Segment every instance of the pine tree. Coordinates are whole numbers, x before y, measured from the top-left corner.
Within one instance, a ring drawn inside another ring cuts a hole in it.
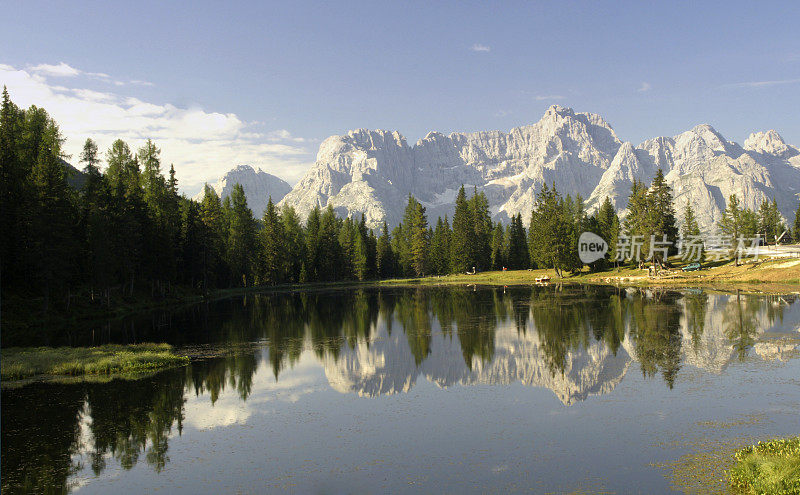
[[[340,222],[336,217],[333,207],[329,204],[320,218],[319,237],[319,253],[320,255],[318,276],[319,280],[328,281],[334,281],[339,280],[343,277],[342,268],[345,262],[338,240],[339,232],[341,227]]]
[[[180,280],[191,287],[195,287],[204,280],[204,254],[202,243],[202,236],[203,226],[200,214],[200,206],[195,201],[187,200],[180,204],[181,224],[179,242],[180,264]]]
[[[530,264],[530,257],[526,234],[521,214],[512,217],[509,234],[508,253],[508,268],[517,270],[529,268]]]
[[[470,265],[475,267],[479,270],[484,270],[489,269],[491,265],[492,241],[492,223],[489,212],[488,200],[483,192],[478,193],[476,188],[468,203],[472,222],[471,251],[472,257]]]
[[[36,277],[43,291],[45,313],[49,308],[50,297],[53,291],[61,288],[70,279],[70,269],[75,266],[75,257],[77,245],[72,227],[76,216],[71,200],[60,150],[61,140],[56,128],[54,134],[41,141],[41,148],[31,176],[35,197],[35,207],[33,211],[31,232],[33,243],[33,257]]]
[[[549,189],[545,183],[536,201],[532,214],[529,230],[529,246],[532,258],[539,267],[553,268],[557,275],[561,277],[564,270],[572,269],[574,265],[570,243],[574,226],[574,213],[568,209],[565,202],[555,188]]]
[[[616,258],[616,248],[618,243],[619,231],[619,218],[613,205],[609,197],[606,197],[603,203],[597,213],[597,221],[600,231],[596,233],[601,236],[608,244],[609,248],[605,260],[609,261]]]
[[[471,269],[473,265],[471,263],[474,258],[472,248],[473,222],[471,216],[471,210],[467,201],[465,191],[462,184],[457,195],[455,205],[455,209],[453,217],[452,234],[450,246],[451,250],[450,261],[451,272],[458,273],[463,273]]]
[[[284,205],[281,212],[281,216],[285,240],[287,278],[289,282],[299,282],[300,274],[303,265],[303,261],[306,257],[305,252],[305,244],[304,233],[298,216],[293,207],[289,205]]]
[[[227,255],[231,273],[231,279],[233,283],[242,286],[248,286],[248,276],[252,284],[253,264],[253,255],[256,243],[256,223],[251,210],[248,206],[245,194],[241,185],[236,183],[228,199],[230,205],[227,250]]]
[[[647,228],[644,236],[653,235],[656,242],[662,242],[665,238],[670,247],[669,252],[675,252],[673,247],[677,245],[678,232],[671,188],[667,184],[662,170],[659,168],[647,194]],[[664,262],[663,253],[652,249],[653,262]]]
[[[274,285],[284,281],[286,263],[285,252],[285,234],[282,221],[270,197],[264,212],[263,225],[258,234],[259,250],[257,277],[257,284]]]
[[[775,243],[777,238],[783,233],[783,227],[780,213],[778,209],[776,200],[774,198],[771,202],[766,200],[761,203],[758,214],[758,229],[766,243]]]
[[[699,238],[701,233],[696,217],[690,203],[687,201],[684,212],[684,220],[681,233],[684,242],[695,242],[700,244],[700,261],[705,261],[705,248],[702,242]]]
[[[350,217],[344,219],[338,233],[338,240],[342,255],[342,263],[340,267],[340,278],[345,279],[351,279],[355,278],[355,249],[356,241],[358,236],[356,226]]]
[[[200,219],[203,227],[200,233],[200,239],[203,255],[203,285],[204,291],[208,291],[209,287],[221,284],[227,270],[224,263],[226,250],[224,245],[227,241],[227,229],[225,225],[224,215],[220,199],[216,192],[207,184],[205,184],[203,200],[200,205]]]
[[[411,260],[414,273],[418,276],[423,276],[427,273],[428,265],[428,257],[429,243],[427,219],[425,213],[425,208],[418,202],[414,200],[413,211],[410,228],[411,234]]]
[[[729,240],[734,241],[741,236],[743,227],[742,210],[740,206],[739,201],[736,195],[733,194],[729,196],[727,204],[718,226],[723,235],[729,238]]]
[[[25,208],[24,199],[31,197],[23,191],[26,175],[20,160],[17,143],[19,139],[20,129],[20,111],[11,101],[5,85],[2,94],[2,107],[0,113],[0,280],[4,289],[16,281],[19,270],[19,253],[22,249],[23,244],[20,238],[25,236],[25,224],[22,220],[21,213]]]
[[[353,269],[355,278],[359,280],[365,280],[369,278],[369,253],[368,236],[363,236],[362,236],[360,231],[356,237],[353,252]]]
[[[315,281],[320,280],[321,273],[322,253],[320,243],[321,213],[319,206],[315,206],[311,211],[306,221],[305,237],[306,247],[305,251],[306,255],[305,262],[305,277],[304,281]]]
[[[506,266],[507,261],[504,254],[506,250],[505,241],[505,233],[502,225],[498,222],[492,231],[491,250],[491,270],[500,270]]]
[[[377,264],[378,276],[382,279],[392,278],[395,274],[394,267],[395,263],[391,245],[391,239],[389,235],[387,223],[384,221],[381,235],[377,241]]]
[[[449,271],[450,249],[450,229],[446,217],[444,221],[439,217],[431,239],[431,256],[430,263],[432,273],[439,275],[447,274]]]

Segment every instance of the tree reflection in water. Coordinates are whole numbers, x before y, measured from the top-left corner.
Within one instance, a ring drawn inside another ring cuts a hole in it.
[[[667,386],[673,388],[686,353],[698,354],[715,318],[722,322],[724,336],[738,358],[743,359],[764,329],[783,317],[784,309],[795,301],[786,297],[742,295],[712,296],[700,291],[639,290],[597,286],[554,286],[540,287],[481,287],[387,288],[259,294],[193,307],[174,314],[126,322],[126,334],[150,337],[157,333],[177,344],[190,341],[219,343],[236,350],[236,344],[265,343],[266,351],[226,352],[222,357],[194,361],[190,366],[139,379],[64,384],[42,383],[2,390],[2,489],[4,493],[70,491],[73,475],[87,466],[97,475],[112,463],[129,470],[142,460],[158,472],[169,462],[169,437],[183,432],[185,393],[207,396],[213,405],[228,387],[245,402],[253,391],[254,376],[265,360],[275,381],[308,350],[320,360],[337,361],[343,352],[374,346],[379,326],[389,337],[401,331],[418,371],[431,356],[434,337],[459,346],[466,374],[490,365],[495,358],[498,328],[510,328],[522,342],[533,342],[550,375],[558,378],[577,364],[569,359],[593,346],[637,360],[646,379],[660,374]]]

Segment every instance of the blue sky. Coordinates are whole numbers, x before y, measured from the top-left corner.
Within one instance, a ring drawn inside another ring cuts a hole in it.
[[[72,147],[79,146],[86,132],[110,138],[112,132],[135,143],[152,133],[167,159],[175,162],[188,193],[236,164],[228,161],[249,161],[294,183],[310,164],[321,139],[358,127],[397,129],[413,143],[432,129],[444,132],[510,128],[538,121],[548,106],[554,103],[603,115],[622,139],[638,143],[653,136],[677,134],[699,123],[709,123],[729,139],[742,142],[751,131],[775,128],[791,144],[800,145],[800,2],[665,2],[656,7],[647,2],[224,2],[41,2],[29,0],[8,5],[0,22],[0,83],[8,84],[14,100],[26,105],[37,96],[52,104]],[[108,105],[120,107],[119,116],[96,120],[96,114],[117,115]],[[83,112],[81,100],[91,103]]]

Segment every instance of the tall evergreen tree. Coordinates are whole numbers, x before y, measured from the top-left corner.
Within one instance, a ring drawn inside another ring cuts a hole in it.
[[[255,251],[256,239],[256,223],[251,210],[248,206],[245,194],[241,185],[236,183],[229,198],[230,205],[227,250],[227,255],[231,273],[231,279],[234,284],[246,287],[253,282],[252,277],[253,271],[253,255]]]
[[[474,188],[473,195],[469,201],[470,216],[472,221],[472,235],[470,239],[472,246],[470,250],[472,255],[471,266],[475,266],[479,270],[484,270],[489,269],[491,265],[492,241],[492,223],[489,212],[488,200],[483,192],[478,193]]]
[[[774,198],[771,202],[766,200],[761,203],[758,214],[758,229],[766,243],[775,243],[778,237],[782,234],[785,229],[778,209],[776,200]]]
[[[447,218],[443,219],[439,217],[431,239],[430,260],[430,266],[432,273],[441,275],[449,273],[450,257],[450,230]]]
[[[669,252],[674,253],[678,237],[678,232],[671,188],[667,184],[662,169],[659,168],[647,194],[647,229],[643,234],[652,235],[657,242],[664,242],[664,238],[670,244]],[[663,252],[652,248],[653,261],[664,262]]]
[[[206,292],[210,286],[220,285],[226,276],[227,271],[224,267],[226,253],[225,244],[227,240],[227,229],[221,202],[219,196],[209,185],[205,183],[203,199],[200,205],[200,217],[202,228],[200,234],[203,257],[203,287]]]
[[[508,258],[507,262],[510,269],[527,269],[530,265],[530,257],[526,234],[521,214],[512,217],[509,233],[508,254]]]
[[[573,212],[568,209],[565,202],[555,188],[550,189],[544,184],[533,209],[529,231],[529,246],[532,258],[539,267],[553,268],[560,278],[565,270],[573,269],[573,248],[570,243],[573,236],[574,222]]]
[[[282,221],[270,197],[264,212],[262,229],[258,232],[259,249],[257,278],[256,283],[266,285],[274,285],[284,281],[286,262],[285,234]]]
[[[461,273],[471,270],[474,257],[472,248],[473,224],[472,215],[463,185],[462,185],[457,195],[455,205],[455,209],[453,217],[452,234],[450,245],[451,252],[450,259],[451,271],[457,273]]]
[[[491,250],[491,262],[490,266],[492,270],[500,270],[506,266],[507,261],[505,255],[506,248],[505,243],[505,232],[502,225],[498,222],[494,227],[492,231]]]
[[[339,280],[343,277],[342,268],[344,262],[342,252],[338,240],[340,224],[330,203],[320,218],[319,239],[319,252],[321,257],[319,264],[318,280],[329,281]]]
[[[388,229],[387,223],[384,221],[380,237],[377,240],[377,264],[378,276],[382,279],[392,278],[395,274],[395,262],[392,250],[391,241]]]
[[[51,134],[41,141],[41,148],[31,176],[32,183],[35,193],[35,206],[33,211],[31,232],[33,241],[32,248],[34,273],[41,286],[44,297],[44,310],[48,311],[51,292],[64,285],[71,275],[70,268],[74,267],[77,244],[73,234],[76,217],[66,180],[65,169],[61,159],[61,137],[55,127]]]
[[[418,202],[414,200],[413,211],[410,228],[411,246],[411,255],[412,269],[417,276],[423,276],[427,273],[428,267],[428,259],[429,241],[427,220],[424,207]]]
[[[684,242],[689,242],[692,240],[698,240],[701,233],[696,217],[690,203],[687,201],[684,212],[684,220],[681,233]],[[705,248],[700,241],[701,246],[700,249],[700,261],[705,260]]]
[[[294,283],[299,282],[300,275],[303,265],[303,261],[306,257],[305,252],[306,245],[305,244],[304,233],[298,216],[294,208],[289,205],[284,205],[281,211],[281,217],[283,224],[283,229],[285,240],[287,280]]]
[[[616,250],[619,238],[620,224],[619,218],[613,205],[609,197],[606,197],[603,203],[597,213],[596,217],[600,232],[596,232],[608,243],[609,248],[606,257],[607,262],[616,259]]]

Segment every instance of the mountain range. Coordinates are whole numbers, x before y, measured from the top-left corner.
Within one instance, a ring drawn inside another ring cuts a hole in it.
[[[210,185],[222,199],[230,195],[235,184],[241,184],[245,193],[249,206],[257,218],[261,217],[270,197],[276,204],[291,190],[291,186],[284,180],[249,165],[239,165],[228,172],[214,184]],[[204,195],[204,189],[192,198],[201,202]]]
[[[545,183],[554,184],[562,194],[582,195],[590,214],[608,197],[624,215],[633,179],[649,182],[660,167],[672,189],[679,220],[686,203],[691,203],[702,229],[710,234],[721,217],[729,194],[737,194],[743,206],[756,210],[763,200],[775,198],[784,220],[793,221],[800,190],[800,148],[787,144],[775,130],[754,133],[741,145],[726,139],[711,126],[704,123],[673,137],[655,137],[635,146],[619,139],[611,125],[595,113],[577,113],[570,108],[551,106],[537,123],[509,130],[443,134],[431,132],[411,147],[398,131],[360,129],[326,139],[320,146],[314,165],[280,202],[294,207],[303,218],[316,206],[332,205],[340,216],[365,216],[369,227],[379,227],[385,220],[391,227],[400,221],[409,195],[413,194],[427,209],[429,221],[452,214],[456,195],[460,185],[486,193],[494,220],[505,221],[520,212],[527,223],[537,194]],[[242,182],[254,211],[259,217],[269,189]],[[243,173],[240,166],[221,179],[222,190],[235,180],[266,181],[266,172]],[[269,190],[274,202],[280,196]]]

